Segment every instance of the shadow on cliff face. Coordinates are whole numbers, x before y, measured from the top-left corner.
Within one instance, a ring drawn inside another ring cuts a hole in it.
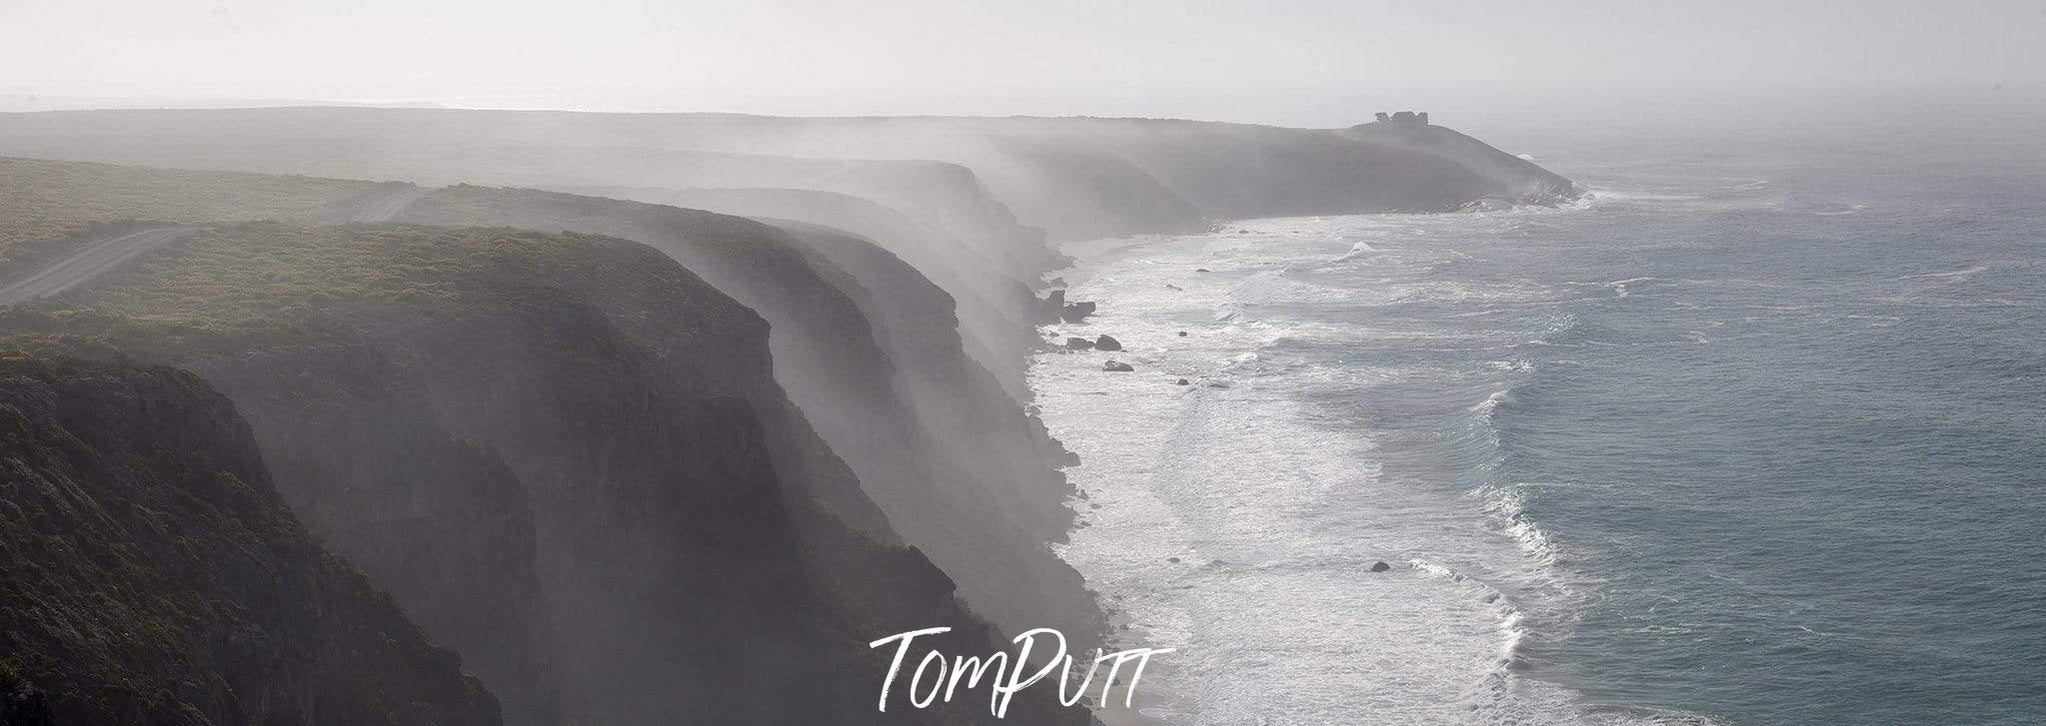
[[[437,642],[456,648],[475,672],[500,695],[508,722],[543,723],[560,720],[548,602],[538,577],[532,498],[496,451],[453,434],[416,375],[372,347],[290,346],[194,361],[190,366],[231,398],[249,421],[287,502],[315,534],[393,594]]]
[[[822,441],[805,460],[833,483],[826,501],[840,519],[871,535],[915,544],[956,581],[966,602],[1013,634],[1038,627],[1058,627],[1086,644],[1105,629],[1079,575],[1048,551],[1045,542],[1060,538],[1072,519],[1062,500],[1071,491],[1048,463],[1050,452],[1018,408],[979,366],[963,355],[950,299],[901,261],[865,240],[810,227],[795,235],[751,220],[661,206],[533,191],[454,187],[430,195],[405,213],[406,220],[440,224],[492,223],[543,229],[563,227],[639,240],[661,250],[767,320],[772,374],[796,406],[788,415],[815,428]]]
[[[1031,288],[1056,260],[1015,277],[997,270],[986,255],[943,230],[881,203],[848,194],[804,189],[749,188],[733,189],[674,189],[647,187],[601,187],[565,190],[574,193],[631,200],[747,217],[791,220],[844,231],[871,241],[909,264],[952,298],[955,315],[950,329],[936,332],[941,335],[957,334],[965,351],[1016,401],[1027,401],[1029,396],[1021,378],[1025,360],[1038,340],[1032,332],[1036,299]]]
[[[8,564],[0,582],[0,723],[213,723],[498,724],[498,705],[476,680],[461,674],[461,656],[430,644],[384,592],[312,539],[280,500],[248,428],[228,401],[190,374],[164,369],[0,356],[0,453],[0,547]]]
[[[98,341],[86,348],[182,362],[214,378],[267,429],[265,455],[287,463],[280,483],[320,526],[429,611],[475,594],[504,596],[509,602],[480,604],[516,622],[448,624],[444,634],[474,651],[477,670],[548,694],[524,694],[514,721],[550,723],[549,709],[568,721],[630,723],[665,721],[680,712],[718,723],[973,723],[991,718],[965,702],[942,710],[911,710],[905,700],[885,714],[872,710],[887,655],[866,644],[889,634],[940,625],[956,629],[932,643],[948,652],[989,653],[1000,647],[995,632],[954,598],[954,584],[894,532],[771,376],[768,329],[761,319],[660,253],[622,239],[388,226],[300,230],[267,223],[207,233],[85,293],[7,312],[10,329],[32,336],[60,329]],[[1082,723],[1085,712],[1059,708],[1041,693],[1019,699],[1028,723]],[[447,554],[392,550],[392,534],[416,528]],[[286,304],[305,275],[320,276],[328,293],[317,306]],[[196,280],[237,281],[234,295],[192,297]],[[447,567],[499,567],[504,581],[445,575]],[[386,436],[365,425],[377,417],[403,417]],[[494,647],[477,642],[494,626],[510,637]],[[421,479],[418,469],[447,473],[454,481]],[[303,424],[303,416],[338,417],[338,423]],[[517,599],[532,581],[537,604]]]

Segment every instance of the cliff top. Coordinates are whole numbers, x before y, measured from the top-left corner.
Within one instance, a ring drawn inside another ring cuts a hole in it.
[[[399,320],[451,318],[495,310],[538,309],[564,304],[571,295],[558,285],[564,275],[576,275],[581,283],[668,291],[704,313],[700,323],[712,328],[761,326],[758,318],[659,252],[627,240],[569,233],[552,234],[501,228],[441,228],[398,225],[300,226],[260,221],[206,229],[77,290],[0,310],[0,319],[16,340],[62,339],[66,348],[89,350],[111,347],[135,354],[175,357],[267,345],[337,342],[363,326]]]

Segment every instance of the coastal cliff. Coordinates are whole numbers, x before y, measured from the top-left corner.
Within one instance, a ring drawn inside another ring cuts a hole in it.
[[[810,448],[830,463],[812,461],[820,472],[842,459],[852,474],[833,486],[842,495],[826,498],[839,518],[871,534],[897,535],[919,548],[960,584],[964,600],[1012,634],[1038,627],[1055,627],[1089,642],[1106,627],[1077,574],[1043,545],[1061,534],[1072,519],[1062,500],[1070,493],[1042,448],[1030,446],[1030,430],[1022,413],[963,353],[951,302],[919,274],[864,240],[812,229],[801,235],[742,218],[640,203],[536,191],[460,186],[429,193],[401,214],[402,221],[439,225],[500,224],[536,229],[562,228],[634,239],[659,249],[767,321],[773,376],[827,447]],[[985,439],[936,435],[938,431],[977,432]],[[962,410],[976,413],[968,424],[943,412]],[[878,504],[886,522],[870,510]]]
[[[853,194],[935,221],[985,252],[999,270],[1030,283],[1053,257],[1013,224],[1039,228],[1057,240],[1188,230],[1215,220],[1297,215],[1452,211],[1489,200],[1551,205],[1578,194],[1567,179],[1438,125],[1411,134],[1370,123],[1339,131],[1165,119],[1067,118],[786,118],[716,114],[607,114],[409,109],[296,108],[205,111],[136,111],[0,114],[0,153],[102,161],[363,177],[555,187],[792,188]],[[333,140],[329,145],[299,144],[307,136]]]
[[[1023,381],[1023,361],[1039,342],[1033,330],[1038,302],[1033,290],[1036,280],[1058,262],[1045,261],[1045,268],[1023,278],[997,272],[980,253],[943,228],[916,216],[859,196],[837,192],[767,187],[670,189],[657,187],[593,187],[568,190],[578,194],[629,200],[755,218],[792,221],[847,232],[867,240],[905,262],[950,297],[956,318],[949,333],[956,332],[965,351],[1017,401],[1028,401],[1029,395]]]
[[[513,722],[582,721],[640,723],[687,711],[723,722],[854,723],[986,718],[972,710],[874,712],[871,699],[887,667],[865,643],[895,632],[948,624],[948,650],[991,653],[1000,641],[954,595],[951,580],[897,538],[820,441],[774,382],[764,321],[652,249],[619,239],[509,231],[365,226],[311,228],[256,223],[214,230],[75,296],[6,309],[8,345],[166,361],[197,370],[249,411],[270,458],[285,462],[278,484],[371,573],[428,615],[482,589],[499,600],[449,614],[455,620],[484,616],[476,607],[500,608],[507,615],[492,623],[425,622],[431,635],[469,653],[479,674],[525,690]],[[1017,706],[1049,724],[1085,717],[1026,697]],[[426,534],[445,554],[401,547],[406,529]],[[319,307],[289,307],[314,283],[326,298]],[[367,422],[398,415],[393,434],[371,430]],[[789,683],[806,683],[808,698],[787,699]]]
[[[332,552],[321,561],[359,570],[416,624],[417,647],[457,652],[509,724],[662,722],[681,712],[723,723],[979,723],[993,718],[969,700],[919,711],[895,689],[886,715],[873,709],[888,657],[868,642],[935,625],[954,630],[928,643],[948,653],[992,654],[1025,629],[1056,626],[1084,649],[1107,639],[1106,618],[1077,573],[1049,550],[1073,525],[1063,450],[1031,412],[1022,374],[1045,306],[1036,295],[1063,260],[1049,238],[1203,229],[1221,218],[1355,211],[1440,211],[1488,202],[1551,203],[1572,193],[1567,181],[1454,132],[1369,127],[1338,132],[1102,119],[778,119],[685,115],[632,118],[361,109],[274,109],[268,111],[0,116],[0,153],[190,165],[214,172],[0,157],[0,287],[78,255],[104,254],[89,276],[53,296],[0,308],[0,348],[68,358],[174,366],[198,377],[232,407],[277,502]],[[0,670],[0,714],[48,702],[46,684],[75,674]],[[1084,724],[1089,716],[1036,691],[1019,696],[1009,721]],[[126,234],[176,228],[128,257],[106,252]],[[456,186],[251,174],[223,169],[339,174]],[[183,526],[206,529],[219,523],[179,513]],[[585,194],[472,185],[523,184]]]
[[[461,656],[431,644],[391,598],[309,536],[280,499],[248,427],[227,400],[190,374],[165,369],[4,355],[0,360],[0,545],[8,566],[0,577],[0,722],[15,724],[498,724],[498,705],[477,680],[461,673]]]

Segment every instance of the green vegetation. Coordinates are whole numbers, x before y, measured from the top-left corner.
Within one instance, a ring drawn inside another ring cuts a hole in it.
[[[348,200],[369,193],[379,186],[376,182],[279,175],[171,169],[0,157],[0,230],[32,223],[147,219],[190,224],[278,219],[313,220],[321,217]]]
[[[0,310],[0,344],[103,358],[114,351],[151,360],[171,360],[273,345],[339,343],[365,325],[398,319],[451,318],[510,307],[540,307],[558,302],[565,293],[549,282],[569,268],[595,283],[650,289],[687,290],[702,283],[660,254],[630,241],[569,233],[551,234],[499,228],[441,228],[395,225],[304,227],[259,221],[209,230],[104,278],[83,290]]]
[[[45,220],[16,222],[0,225],[0,282],[6,282],[34,267],[55,252],[105,231],[111,224],[82,221],[54,221]]]
[[[686,240],[689,246],[707,249],[749,251],[761,247],[763,240],[781,238],[784,234],[760,222],[741,217],[670,206],[520,188],[496,188],[463,184],[439,189],[408,207],[403,217],[408,221],[449,226],[481,226],[512,225],[550,229],[555,228],[574,229],[634,238],[659,247],[664,240]]]
[[[374,190],[379,184],[372,182],[293,176],[170,169],[0,157],[0,282],[11,280],[79,243],[135,224],[137,220],[198,224],[276,219],[317,220],[331,217],[349,201]]]
[[[236,724],[261,722],[412,723],[493,723],[497,706],[475,681],[461,676],[455,655],[434,648],[364,576],[314,543],[274,492],[247,428],[229,404],[193,375],[176,371],[0,354],[0,563],[0,686],[44,690],[56,723]]]

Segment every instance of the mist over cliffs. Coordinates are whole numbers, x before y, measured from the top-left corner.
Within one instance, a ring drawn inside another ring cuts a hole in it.
[[[983,702],[874,710],[887,659],[868,642],[907,630],[946,625],[945,652],[992,653],[1024,629],[1056,626],[1082,647],[1114,642],[1106,612],[1052,548],[1072,523],[1063,449],[1031,414],[1022,370],[1046,317],[1059,240],[1200,229],[1222,219],[1301,214],[1450,211],[1483,204],[1554,204],[1575,194],[1569,181],[1448,129],[1409,122],[1320,130],[1128,119],[841,119],[304,108],[0,114],[0,198],[0,386],[4,508],[9,556],[35,565],[0,588],[12,650],[0,653],[0,686],[61,723],[113,723],[129,702],[177,712],[176,723],[992,723]],[[85,597],[124,603],[92,640],[101,661],[77,658],[79,628],[57,619]],[[1020,696],[1008,722],[1087,723],[1042,692]],[[138,586],[98,595],[110,556]],[[280,657],[312,664],[304,677],[247,668]],[[252,626],[264,634],[225,651],[206,645]],[[80,536],[110,554],[81,558],[61,543]],[[241,607],[198,617],[184,603],[218,600]],[[304,618],[248,626],[280,604]],[[290,709],[248,695],[283,688]],[[240,553],[221,560],[191,541]]]

